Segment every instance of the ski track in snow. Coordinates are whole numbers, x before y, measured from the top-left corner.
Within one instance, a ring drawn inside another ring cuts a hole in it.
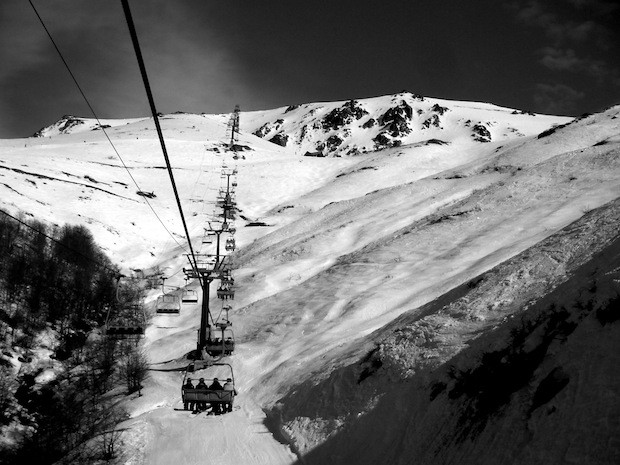
[[[147,442],[144,446],[146,451],[141,463],[156,464],[202,464],[207,463],[216,465],[233,463],[246,464],[290,464],[296,459],[293,453],[285,446],[271,440],[271,435],[264,423],[265,416],[259,407],[243,396],[238,396],[233,412],[223,415],[208,415],[204,412],[197,414],[187,411],[175,411],[171,414],[171,406],[166,405],[151,411],[127,423],[130,428],[133,422],[137,424],[144,422],[149,425],[147,434],[138,440]],[[182,405],[179,399],[173,407],[179,409]]]

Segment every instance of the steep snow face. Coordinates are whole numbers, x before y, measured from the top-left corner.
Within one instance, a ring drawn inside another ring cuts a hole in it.
[[[618,288],[620,281],[620,240],[617,233],[620,205],[617,200],[593,212],[543,242],[417,311],[413,311],[376,334],[366,356],[340,369],[318,382],[307,382],[285,398],[274,412],[283,423],[283,429],[305,451],[303,463],[365,464],[382,463],[460,463],[473,464],[566,462],[616,464],[620,451],[617,445],[620,377],[614,367],[620,360],[620,330]]]
[[[572,126],[558,142],[571,150],[564,153],[551,143],[541,150],[537,139],[497,154],[497,159],[472,162],[434,178],[464,183],[481,175],[511,173],[444,210],[438,209],[424,222],[390,235],[390,242],[366,245],[341,265],[354,264],[359,271],[337,274],[335,279],[362,275],[370,286],[362,289],[348,310],[372,302],[365,314],[383,314],[386,302],[406,294],[407,284],[390,286],[403,260],[410,270],[411,297],[403,299],[411,309],[355,344],[332,344],[325,350],[320,364],[303,354],[314,375],[279,399],[271,411],[308,463],[372,463],[383,462],[396,463],[496,463],[508,460],[515,463],[572,460],[583,463],[615,463],[619,449],[604,447],[619,433],[617,422],[610,420],[618,409],[607,412],[607,402],[619,405],[605,393],[618,388],[618,378],[608,375],[610,364],[616,363],[618,350],[617,329],[598,317],[606,301],[618,295],[618,231],[620,191],[614,186],[620,177],[618,107]],[[390,279],[380,282],[376,300],[372,300],[373,276],[383,276],[391,260]],[[576,381],[558,402],[547,404],[569,378]],[[612,201],[591,212],[591,196]],[[581,176],[590,177],[586,187],[565,186]],[[594,368],[580,350],[603,358]],[[470,247],[482,238],[483,259]],[[527,342],[511,345],[511,337],[520,332]],[[577,325],[570,349],[561,345]],[[473,339],[484,337],[485,343],[467,351]],[[438,290],[435,300],[420,296],[429,289]],[[284,371],[295,370],[294,363],[280,362]],[[568,283],[550,297],[544,296],[569,279]],[[512,161],[524,166],[504,165],[508,153]],[[597,413],[590,416],[583,409],[590,404]],[[592,392],[584,392],[584,382],[593,385]],[[532,415],[525,426],[522,422],[524,415]],[[547,213],[535,220],[539,208]],[[563,230],[554,229],[575,220]],[[595,194],[600,180],[605,186]],[[328,278],[315,288],[327,286]],[[478,275],[473,270],[491,270]],[[443,278],[450,283],[442,289]],[[601,421],[610,427],[598,428]],[[435,265],[441,272],[432,274]]]
[[[487,104],[442,101],[403,94],[364,100],[303,105],[299,107],[241,114],[243,157],[234,161],[225,148],[227,115],[164,115],[162,125],[193,244],[200,244],[205,222],[211,218],[223,163],[238,163],[237,218],[236,295],[231,315],[239,348],[230,359],[239,387],[238,408],[229,416],[203,421],[179,410],[181,373],[173,370],[186,364],[185,354],[194,348],[201,303],[185,306],[178,317],[154,316],[143,344],[155,369],[140,398],[127,403],[133,417],[128,423],[126,463],[202,462],[210,451],[218,461],[225,453],[229,463],[292,463],[291,452],[265,432],[263,409],[279,405],[298,449],[308,451],[345,423],[339,415],[324,412],[334,406],[305,387],[325,378],[331,389],[346,396],[359,390],[358,378],[338,378],[338,367],[362,364],[367,380],[380,386],[359,402],[367,412],[387,382],[373,375],[375,357],[364,358],[376,347],[377,334],[387,337],[402,316],[419,309],[532,246],[620,195],[618,107],[569,125],[539,139],[537,135],[568,119],[525,114]],[[169,278],[165,284],[182,287],[186,245],[151,119],[140,119],[105,129],[136,182],[136,186],[100,130],[80,131],[81,124],[49,137],[0,141],[0,198],[5,209],[59,224],[65,222],[86,224],[113,259],[127,268],[159,267]],[[356,157],[302,157],[320,139],[343,152],[345,144],[363,148]],[[266,129],[254,135],[265,123],[280,120],[292,130],[273,141]],[[293,131],[301,131],[305,120],[322,125],[299,143]],[[381,130],[388,141],[401,140],[372,153]],[[471,322],[484,322],[484,312],[473,312]],[[293,397],[294,390],[309,393],[308,398]],[[196,448],[199,437],[210,438]],[[470,320],[456,322],[467,329]],[[433,124],[436,114],[442,130]],[[213,298],[212,309],[222,306]],[[352,129],[346,136],[342,124]]]
[[[580,128],[585,144],[574,142],[569,151],[548,159],[546,151],[540,151],[541,163],[522,167],[494,163],[508,150],[516,159],[532,157],[531,152],[538,150],[538,139],[466,159],[462,169],[449,169],[411,182],[372,191],[385,165],[372,158],[375,169],[355,169],[295,201],[275,210],[275,216],[289,215],[300,218],[245,247],[236,257],[249,274],[242,282],[255,301],[247,307],[241,325],[254,355],[251,362],[265,366],[265,377],[270,383],[259,383],[270,403],[278,399],[274,386],[287,385],[293,372],[301,380],[309,371],[318,371],[355,340],[381,327],[405,311],[422,305],[530,247],[580,217],[586,212],[618,197],[620,168],[616,144],[597,145],[588,140],[591,128]],[[326,192],[347,198],[310,212],[308,205],[323,201]],[[412,150],[383,162],[407,167],[418,151]],[[615,120],[616,109],[601,117],[602,124]],[[618,132],[617,126],[607,125],[609,136]],[[284,349],[274,354],[268,348],[273,346]],[[353,197],[353,188],[361,195]],[[415,180],[416,172],[407,175]]]
[[[242,124],[243,129],[276,144],[295,148],[296,153],[312,156],[353,155],[415,143],[443,144],[454,143],[465,144],[501,141],[537,134],[540,127],[566,123],[571,118],[561,118],[495,106],[490,104],[453,101],[425,97],[407,92],[394,95],[341,102],[296,105],[269,111],[243,113]]]

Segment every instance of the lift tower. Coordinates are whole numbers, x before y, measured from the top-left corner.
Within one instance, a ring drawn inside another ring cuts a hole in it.
[[[222,254],[221,237],[223,233],[233,233],[232,221],[236,211],[236,204],[230,178],[236,174],[236,169],[222,169],[222,177],[226,177],[226,189],[221,191],[217,202],[222,211],[222,221],[209,221],[205,232],[215,237],[215,253],[209,254],[195,254],[196,263],[194,267],[182,269],[188,279],[199,279],[202,285],[202,300],[200,328],[198,332],[197,351],[199,358],[203,357],[203,353],[211,338],[212,326],[216,326],[223,331],[229,324],[216,323],[210,311],[209,304],[211,281],[220,280],[221,284],[217,291],[219,297],[223,299],[234,298],[234,292],[232,288],[233,281],[231,275],[232,262],[230,256]],[[191,266],[191,257],[187,256]]]
[[[236,105],[228,123],[228,131],[230,138],[228,149],[236,153],[238,146],[237,144],[239,132],[239,114],[240,110],[239,105]]]

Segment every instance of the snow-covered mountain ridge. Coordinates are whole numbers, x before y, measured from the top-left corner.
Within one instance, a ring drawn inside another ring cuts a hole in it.
[[[78,132],[98,130],[132,123],[146,118],[118,119],[101,119],[98,121],[93,118],[83,118],[71,115],[63,115],[58,121],[51,125],[43,128],[34,133],[32,137],[49,137],[61,134],[69,134]]]
[[[396,95],[346,101],[295,105],[269,111],[251,112],[244,115],[245,129],[262,138],[283,146],[294,146],[297,153],[315,156],[333,156],[353,155],[415,143],[439,144],[502,141],[535,134],[542,125],[558,124],[558,118],[482,103],[452,101],[425,97],[407,92],[402,92]]]
[[[502,141],[537,134],[546,128],[569,122],[571,118],[545,115],[483,103],[454,101],[425,97],[405,91],[395,95],[345,101],[302,104],[270,110],[241,112],[242,129],[266,140],[282,146],[294,148],[295,153],[316,156],[334,156],[353,155],[415,143],[438,144]],[[100,120],[101,125],[95,119],[65,115],[59,121],[36,132],[34,137],[47,137],[60,134],[71,134],[127,124],[141,120],[136,118],[123,120]],[[185,113],[177,112],[163,117],[168,118]]]
[[[214,422],[198,422],[179,411],[179,377],[177,372],[153,371],[143,397],[128,403],[133,418],[126,423],[126,461],[133,463],[201,463],[207,452],[214,461],[226,457],[230,463],[292,463],[291,453],[264,434],[262,408],[269,411],[273,429],[282,431],[308,463],[364,463],[362,443],[376,445],[366,457],[379,464],[388,456],[396,462],[454,463],[464,449],[447,443],[443,455],[434,456],[436,442],[417,440],[404,432],[425,431],[443,438],[457,437],[464,431],[450,422],[438,429],[436,418],[461,412],[456,393],[443,374],[452,363],[460,371],[474,370],[485,351],[505,349],[507,323],[572,277],[617,237],[617,200],[620,195],[620,106],[567,124],[568,118],[523,114],[485,104],[440,101],[401,94],[373,99],[326,103],[241,114],[242,132],[239,143],[250,148],[238,162],[237,200],[239,205],[236,295],[232,316],[239,349],[231,359],[240,388],[239,410]],[[159,266],[171,279],[166,283],[182,285],[183,249],[161,228],[99,130],[90,121],[41,138],[1,141],[0,190],[4,209],[29,213],[52,222],[86,223],[113,258],[126,267],[144,268]],[[219,185],[219,166],[232,160],[225,150],[227,115],[172,114],[161,119],[193,240],[199,243]],[[143,192],[153,193],[152,206],[182,246],[181,230],[151,119],[111,123],[107,131]],[[146,334],[145,347],[154,366],[167,368],[184,364],[184,355],[194,348],[199,305],[186,307],[179,318],[156,316]],[[352,147],[360,148],[357,156],[303,157],[305,153],[338,133],[345,139],[330,155],[347,154]],[[283,119],[281,130],[290,135],[286,147],[270,142],[274,130],[259,137],[251,133],[278,119]],[[467,121],[489,123],[490,142],[475,141]],[[440,127],[421,128],[436,104],[451,109],[439,115]],[[400,133],[384,137],[403,142],[375,147],[373,139],[392,128]],[[480,443],[492,452],[505,447],[504,439]],[[532,377],[533,389],[551,372],[543,369]],[[489,343],[474,351],[466,349],[482,336]],[[437,402],[430,404],[429,380],[440,384],[432,391]],[[550,457],[558,457],[560,447],[547,444]],[[604,269],[614,284],[614,268],[605,265]],[[379,443],[372,438],[378,429],[385,433]],[[307,137],[294,144],[305,124]],[[376,125],[360,127],[372,117]],[[431,138],[449,143],[424,143]]]

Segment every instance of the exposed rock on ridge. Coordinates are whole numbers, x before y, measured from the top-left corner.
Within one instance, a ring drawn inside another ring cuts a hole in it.
[[[341,156],[383,150],[387,148],[416,143],[433,138],[451,142],[457,139],[471,143],[482,143],[528,135],[534,135],[539,132],[532,132],[528,120],[534,118],[533,114],[493,106],[499,121],[482,120],[490,114],[480,111],[486,104],[477,104],[447,101],[427,98],[406,91],[398,94],[373,98],[316,104],[293,105],[265,114],[259,119],[246,123],[246,129],[260,137],[281,145],[283,136],[289,136],[287,146],[299,153],[316,156]],[[569,118],[557,118],[544,127],[545,116],[538,115],[536,126],[546,129],[553,124],[565,124]],[[337,137],[342,141],[337,144],[326,142],[331,137]]]

